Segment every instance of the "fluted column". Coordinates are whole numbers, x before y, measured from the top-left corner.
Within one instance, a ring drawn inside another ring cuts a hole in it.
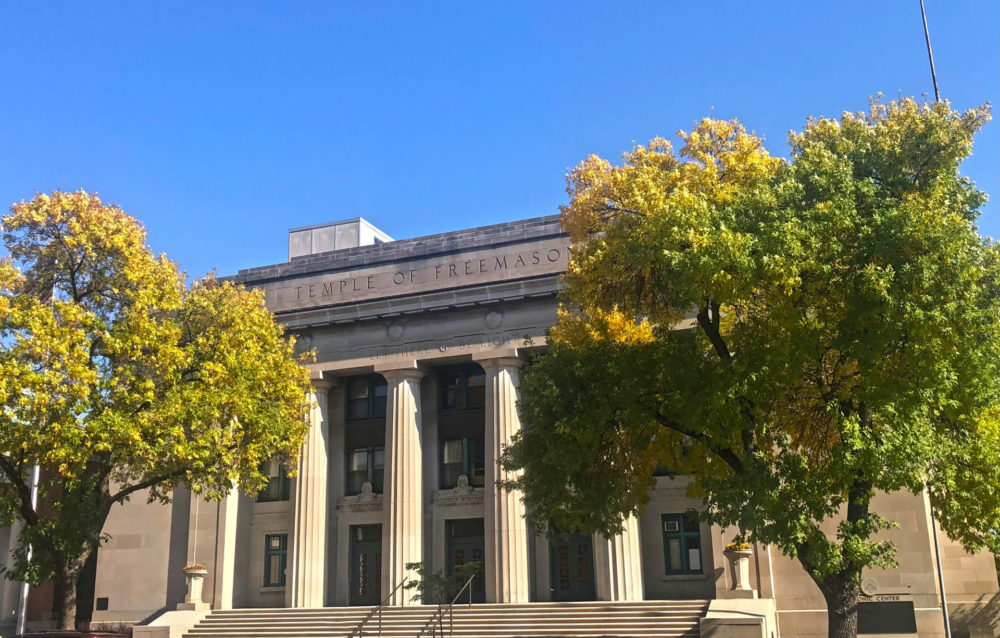
[[[328,444],[329,430],[328,405],[328,393],[333,384],[320,373],[314,373],[309,419],[310,425],[306,438],[302,446],[294,486],[293,527],[286,570],[286,606],[298,608],[323,607],[325,600],[325,584],[328,504],[327,495]]]
[[[385,447],[384,490],[385,515],[382,536],[382,597],[390,596],[387,604],[394,605],[416,604],[413,598],[417,592],[413,589],[392,591],[407,577],[413,578],[415,574],[406,568],[407,563],[419,563],[423,561],[423,542],[422,538],[423,512],[420,380],[424,373],[414,366],[406,369],[379,370],[387,381],[387,406]]]
[[[524,507],[520,493],[499,488],[496,482],[514,478],[513,474],[502,469],[497,463],[505,445],[509,445],[513,437],[522,428],[517,410],[519,371],[523,363],[520,359],[511,357],[479,360],[486,374],[486,447],[484,533],[486,602],[520,603],[529,601],[529,593],[527,529],[524,517]]]
[[[644,599],[644,591],[640,552],[639,524],[636,515],[632,514],[623,522],[624,530],[609,539],[600,534],[595,534],[593,539],[594,547],[595,587],[597,599],[607,601],[640,601]]]

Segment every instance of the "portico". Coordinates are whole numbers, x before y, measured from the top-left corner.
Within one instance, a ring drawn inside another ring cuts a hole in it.
[[[251,538],[262,535],[285,543],[285,585],[266,586],[248,596],[268,603],[280,589],[285,593],[279,603],[291,607],[387,603],[394,605],[413,604],[416,591],[401,586],[413,573],[406,565],[422,562],[445,573],[464,561],[484,564],[475,594],[484,601],[518,603],[551,597],[532,590],[533,573],[552,570],[548,545],[527,528],[519,494],[499,489],[497,482],[510,478],[496,460],[522,426],[517,409],[519,375],[530,350],[544,343],[544,330],[554,322],[559,275],[565,270],[570,245],[555,216],[415,240],[348,247],[316,254],[308,252],[321,228],[294,229],[289,264],[242,271],[236,279],[264,291],[269,306],[298,337],[301,348],[316,351],[310,432],[304,445],[286,508],[291,522],[286,536],[281,535],[273,513],[279,503],[246,502]],[[592,538],[582,573],[595,597],[610,600],[641,600],[643,595],[637,526],[633,525],[616,539]]]

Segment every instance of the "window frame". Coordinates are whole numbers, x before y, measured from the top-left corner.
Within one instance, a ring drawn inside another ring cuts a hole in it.
[[[290,500],[290,490],[291,480],[288,476],[288,470],[287,465],[283,462],[278,461],[278,475],[275,477],[269,477],[265,467],[273,461],[269,460],[262,464],[260,470],[268,479],[267,485],[255,495],[255,503],[262,503],[282,502]],[[277,496],[273,498],[265,495],[269,489],[272,481],[277,481],[278,485],[276,490]]]
[[[663,549],[664,575],[688,575],[705,573],[704,550],[701,533],[701,524],[684,513],[661,514],[661,532],[663,536]],[[668,540],[677,538],[680,542],[681,552],[681,566],[677,569],[671,569]],[[689,538],[696,538],[698,544],[697,548],[699,555],[699,569],[690,569],[688,541]],[[669,532],[665,529],[667,521],[675,521],[679,523],[679,528],[677,532]],[[685,531],[689,523],[693,523],[697,529],[693,531]]]
[[[355,454],[362,451],[366,452],[367,476],[366,482],[371,483],[373,494],[380,494],[384,491],[385,468],[385,446],[369,446],[345,450],[344,496],[354,496],[360,493],[360,488],[356,491],[349,491],[351,470],[351,457]],[[375,466],[375,452],[382,452],[383,456],[381,469],[382,473],[382,486],[377,486],[374,480]]]
[[[438,408],[440,413],[455,413],[474,410],[485,410],[486,378],[485,372],[472,366],[462,366],[460,367],[450,367],[441,369],[437,376],[438,386]],[[473,376],[483,376],[483,406],[469,406],[469,379]],[[456,374],[459,378],[457,391],[459,407],[447,407],[446,400],[449,384],[445,381]]]
[[[438,463],[439,469],[439,489],[451,489],[457,485],[448,485],[445,480],[445,444],[452,441],[461,441],[462,449],[461,474],[466,476],[471,487],[485,487],[485,441],[480,442],[477,438],[467,436],[462,438],[444,439],[439,441]],[[474,475],[476,450],[481,452],[483,457],[482,467],[483,471],[483,480],[478,483]]]
[[[262,587],[269,588],[286,587],[288,533],[276,533],[274,534],[265,534],[264,541],[264,562],[263,583]],[[275,583],[271,583],[271,558],[278,555],[280,573],[279,582]],[[275,538],[279,539],[279,546],[276,550],[271,548],[271,540]]]
[[[375,374],[352,377],[347,381],[344,405],[345,421],[359,421],[386,418],[388,395],[388,384],[382,376]],[[367,408],[364,416],[352,416],[352,407],[355,400],[352,396],[352,391],[358,383],[367,383]],[[375,391],[377,387],[386,387],[386,393],[383,403],[382,414],[378,414],[376,409],[377,397]]]

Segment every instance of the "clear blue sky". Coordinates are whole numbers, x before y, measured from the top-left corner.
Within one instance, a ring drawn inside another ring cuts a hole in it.
[[[176,259],[193,276],[215,267],[222,273],[286,260],[286,228],[362,215],[397,239],[553,213],[565,199],[565,171],[591,152],[613,159],[634,143],[689,127],[701,116],[734,117],[765,137],[772,152],[786,154],[785,135],[812,114],[830,116],[865,108],[869,94],[932,94],[918,1],[788,2],[376,2],[6,3],[0,28],[0,208],[44,190],[84,188],[120,205],[148,225],[152,247]],[[998,105],[998,3],[984,0],[926,0],[942,95],[963,110],[986,101]],[[1000,137],[996,120],[983,131],[963,171],[993,197],[980,220],[984,234],[1000,236]]]

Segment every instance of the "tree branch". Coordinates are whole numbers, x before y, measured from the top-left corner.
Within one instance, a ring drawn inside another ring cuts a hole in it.
[[[720,304],[708,298],[705,305],[700,309],[697,315],[698,322],[703,331],[712,344],[714,349],[722,361],[728,364],[732,362],[732,356],[725,341],[722,337],[720,331]]]
[[[124,488],[109,498],[108,506],[116,502],[122,502],[123,499],[134,493],[151,487],[164,481],[182,476],[187,472],[186,468],[166,474],[157,476],[128,487]]]
[[[700,442],[704,447],[717,456],[731,468],[736,473],[742,473],[744,469],[741,459],[730,449],[720,446],[703,433],[684,428],[681,424],[669,418],[654,410],[652,413],[653,418],[663,427],[689,437]]]
[[[0,467],[7,476],[11,483],[15,486],[19,499],[19,511],[23,519],[30,525],[36,525],[38,522],[37,514],[31,504],[31,489],[25,482],[22,474],[19,468],[12,463],[5,455],[0,455]]]

